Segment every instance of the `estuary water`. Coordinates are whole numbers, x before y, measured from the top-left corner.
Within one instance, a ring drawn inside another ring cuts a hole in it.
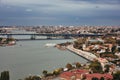
[[[58,44],[56,43],[61,43],[69,41],[73,41],[68,39],[69,40],[41,40],[21,41],[17,41],[17,44],[14,46],[0,47],[0,72],[4,71],[5,70],[9,70],[10,72],[10,80],[16,80],[25,78],[26,76],[33,75],[41,75],[43,70],[48,70],[50,72],[55,69],[57,68],[64,67],[68,63],[72,63],[76,62],[85,63],[88,61],[86,60],[81,57],[70,52],[66,50],[67,51],[62,51],[54,47],[45,47],[45,44],[48,43],[53,43]]]

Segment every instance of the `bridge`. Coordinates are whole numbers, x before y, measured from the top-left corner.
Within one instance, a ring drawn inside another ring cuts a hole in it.
[[[49,39],[52,39],[52,37],[64,37],[62,38],[67,39],[73,37],[87,37],[91,36],[89,37],[98,36],[104,36],[101,34],[64,34],[60,33],[62,34],[50,33],[0,33],[1,36],[7,36],[7,38],[9,38],[15,35],[20,35],[18,36],[23,35],[30,35],[32,37],[29,39],[35,40],[36,38],[36,36],[46,36],[48,40]]]

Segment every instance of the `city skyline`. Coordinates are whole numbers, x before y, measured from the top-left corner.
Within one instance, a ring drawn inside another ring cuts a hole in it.
[[[0,25],[74,25],[72,26],[81,25],[115,25],[120,25],[120,1],[118,0],[50,0],[52,1],[48,0],[23,0],[25,1],[17,0],[11,0],[13,1],[7,0],[0,0]]]

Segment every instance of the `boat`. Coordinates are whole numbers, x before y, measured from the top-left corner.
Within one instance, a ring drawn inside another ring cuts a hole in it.
[[[48,43],[44,45],[47,47],[53,47],[57,44],[53,43]]]

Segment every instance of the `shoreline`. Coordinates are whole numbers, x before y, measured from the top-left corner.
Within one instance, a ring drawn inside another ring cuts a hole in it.
[[[58,44],[53,47],[55,47],[60,50],[66,50],[66,47],[64,46],[62,46]]]
[[[72,42],[65,42],[67,43],[63,43],[57,44],[54,46],[60,50],[67,50],[67,46],[72,44],[70,43]]]
[[[76,55],[77,55],[83,58],[89,62],[90,62],[92,61],[78,54],[76,54],[76,52],[66,49],[69,51]]]
[[[4,44],[0,44],[1,47],[12,46],[16,45],[16,42],[12,43],[10,43],[6,44],[8,43]]]
[[[16,40],[13,38],[4,38],[0,37],[0,46],[4,47],[7,46],[12,46],[16,44]]]
[[[98,57],[93,54],[89,52],[84,52],[86,51],[79,50],[73,47],[73,45],[69,45],[65,48],[68,50],[76,54],[77,55],[78,55],[88,60],[88,61],[92,61]]]

